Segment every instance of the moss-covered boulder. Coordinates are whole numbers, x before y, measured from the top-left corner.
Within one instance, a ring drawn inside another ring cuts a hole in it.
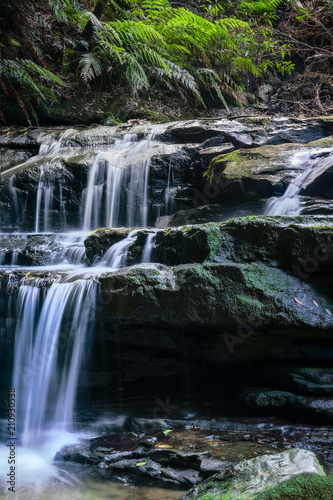
[[[322,496],[324,494],[328,495],[329,490],[332,486],[332,479],[326,477],[322,468],[319,464],[314,453],[306,450],[296,448],[279,454],[262,456],[242,462],[236,466],[216,474],[183,495],[180,500],[227,500],[231,499],[248,500],[252,499],[263,500],[274,499],[278,500],[301,499],[329,499],[329,496]],[[309,492],[313,492],[315,496],[309,496]]]
[[[249,217],[231,219],[224,223],[212,223],[192,225],[188,225],[156,231],[150,261],[167,265],[177,265],[185,263],[201,263],[205,261],[249,263],[254,262],[260,262],[271,267],[279,267],[292,273],[304,280],[314,277],[320,271],[333,269],[333,216],[301,216],[295,217],[281,216],[277,217],[267,216],[247,216]],[[128,228],[102,229],[95,230],[85,241],[85,245],[88,259],[92,262],[96,257],[102,257],[111,246],[127,236],[133,229]],[[135,229],[137,238],[135,242],[131,245],[128,257],[128,265],[141,262],[142,253],[148,234],[153,230],[145,229]]]
[[[324,191],[325,180],[331,179],[331,166],[333,162],[333,136],[318,140],[306,145],[297,143],[263,146],[254,149],[242,148],[235,151],[216,156],[211,162],[206,174],[208,181],[220,188],[219,197],[230,199],[243,196],[255,198],[267,198],[282,195],[290,182],[305,171],[313,160],[321,157],[325,158],[331,150],[332,161],[322,169],[312,172],[311,179],[306,182],[306,186],[303,190],[304,194],[308,194],[326,197],[327,185]]]
[[[243,322],[251,323],[256,331],[283,329],[322,329],[329,332],[333,325],[332,316],[325,311],[333,305],[321,292],[314,293],[309,285],[280,270],[255,264],[206,263],[204,264],[184,264],[171,268],[157,264],[141,264],[110,273],[106,272],[99,278],[103,300],[108,304],[104,312],[105,321],[125,323],[155,324],[215,327],[237,331]],[[319,306],[312,304],[315,297]]]

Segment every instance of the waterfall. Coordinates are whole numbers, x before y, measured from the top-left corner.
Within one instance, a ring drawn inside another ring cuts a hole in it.
[[[284,215],[299,215],[302,210],[302,205],[299,196],[300,191],[308,185],[314,177],[325,171],[333,162],[333,150],[328,148],[321,150],[313,150],[309,152],[301,152],[294,155],[291,161],[291,167],[295,167],[304,164],[305,168],[304,172],[291,182],[282,196],[270,198],[267,202],[264,210],[264,214],[273,216]]]
[[[17,265],[18,259],[18,251],[13,251],[12,254],[11,258],[11,262],[10,265]]]
[[[0,264],[2,267],[5,263],[6,257],[6,252],[2,251],[0,251]]]
[[[35,224],[35,231],[37,234],[40,230],[40,221],[42,211],[43,213],[43,231],[46,232],[50,230],[49,225],[49,219],[50,211],[52,207],[53,199],[53,193],[54,187],[53,183],[44,180],[44,172],[45,171],[41,170],[40,175],[37,191],[36,213]],[[45,201],[42,208],[42,199]]]
[[[109,249],[104,255],[101,261],[96,265],[103,267],[107,267],[111,268],[115,270],[120,268],[126,266],[126,261],[128,252],[131,245],[136,241],[137,237],[137,232],[132,230],[126,238],[118,242],[110,247]]]
[[[16,178],[14,174],[9,180],[8,187],[10,196],[13,206],[15,215],[14,216],[14,222],[16,222],[19,216],[19,206],[17,192],[15,185],[15,182]]]
[[[36,212],[35,219],[35,232],[38,233],[41,229],[45,232],[50,231],[49,222],[50,211],[52,208],[53,200],[54,182],[45,180],[45,173],[43,168],[41,168],[38,186],[37,189]],[[68,137],[73,134],[74,130],[69,129],[60,134],[57,140],[50,135],[43,136],[43,141],[40,146],[38,156],[33,158],[35,162],[39,158],[51,156],[52,154],[51,162],[55,160],[57,156],[57,154],[63,146]],[[66,217],[62,191],[62,185],[59,186],[60,208],[60,213],[63,220],[66,224]],[[41,226],[41,213],[43,213],[43,223]]]
[[[176,208],[176,204],[174,198],[176,190],[175,183],[174,172],[173,163],[172,165],[172,160],[170,157],[167,186],[164,194],[165,210],[165,214],[167,215],[171,215],[175,212]]]
[[[132,227],[146,226],[148,222],[149,203],[148,194],[148,183],[150,163],[153,150],[154,133],[139,141],[137,134],[126,134],[123,139],[117,140],[109,151],[98,153],[89,172],[87,187],[82,196],[82,206],[84,213],[83,226],[86,231],[99,227],[117,227],[121,226]]]
[[[45,432],[50,429],[69,430],[72,422],[78,374],[81,366],[87,335],[93,320],[96,291],[96,283],[91,280],[79,280],[69,283],[54,283],[47,292],[44,301],[42,290],[37,286],[20,286],[18,302],[18,320],[15,335],[15,351],[13,385],[17,393],[18,426],[22,435],[22,445],[34,447],[43,441]]]
[[[151,256],[157,232],[152,232],[147,235],[147,236],[145,244],[143,251],[141,263],[147,263],[151,262]]]
[[[81,266],[86,264],[86,256],[84,244],[84,239],[87,237],[88,233],[82,232],[74,232],[70,233],[58,233],[56,236],[56,242],[59,247],[56,251],[53,252],[51,260],[51,265],[64,264],[77,265],[81,265]]]

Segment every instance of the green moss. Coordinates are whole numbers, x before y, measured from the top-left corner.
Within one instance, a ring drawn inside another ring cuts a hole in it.
[[[285,274],[282,270],[278,269],[268,268],[260,264],[256,265],[248,264],[242,266],[242,272],[246,285],[251,289],[261,291],[267,294],[277,292],[285,292],[288,288],[288,282]]]
[[[216,284],[220,283],[219,279],[212,274],[212,270],[211,266],[208,267],[204,265],[198,264],[194,264],[192,265],[188,265],[187,267],[187,271],[191,273],[194,276],[206,279],[207,281],[208,282],[212,284]]]
[[[264,306],[259,300],[252,298],[248,296],[238,295],[236,295],[237,305],[240,312],[246,316],[247,314],[254,313],[258,313]]]
[[[208,259],[211,260],[215,257],[220,248],[221,242],[221,236],[220,225],[216,223],[209,223],[204,225],[208,229],[207,234],[207,241],[209,249],[209,254]]]
[[[204,175],[211,183],[213,180],[218,181],[222,173],[230,180],[241,180],[243,176],[258,175],[273,175],[282,169],[285,169],[291,151],[296,151],[307,146],[303,144],[292,144],[286,144],[270,146],[263,146],[251,149],[240,149],[232,152],[219,155],[212,159],[208,168]]]
[[[199,498],[198,500],[220,500],[221,498],[220,494],[215,494],[207,493]]]
[[[259,500],[298,500],[302,499],[317,500],[332,500],[333,484],[333,474],[326,476],[304,474],[283,483],[273,488],[268,491],[258,495],[256,498]]]
[[[332,147],[333,145],[333,136],[329,136],[315,141],[310,142],[307,146],[310,147],[321,147],[319,148],[328,147]]]

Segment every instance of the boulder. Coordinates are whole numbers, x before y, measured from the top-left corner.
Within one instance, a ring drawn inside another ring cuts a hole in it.
[[[275,387],[279,386],[285,389],[293,390],[297,393],[304,395],[321,396],[333,396],[333,369],[325,366],[286,365],[273,365],[257,370],[258,377],[260,380],[268,382]]]
[[[217,186],[219,191],[214,201],[244,196],[255,198],[266,198],[282,195],[289,183],[306,170],[310,161],[320,155],[325,158],[330,150],[332,158],[333,144],[333,137],[317,140],[306,145],[300,143],[291,143],[280,145],[263,146],[249,150],[245,148],[217,156],[213,159],[206,174],[207,178],[212,184]],[[320,196],[324,198],[322,189],[315,191],[315,186],[321,186],[330,175],[330,164],[329,162],[320,169],[313,172],[311,178],[305,186],[302,193]],[[322,177],[322,181],[317,180]]]
[[[327,312],[333,305],[321,292],[314,293],[310,285],[278,269],[257,264],[207,263],[202,264],[182,264],[171,269],[161,265],[145,264],[137,265],[111,273],[106,272],[99,277],[103,300],[107,305],[103,311],[104,321],[123,324],[195,326],[218,327],[236,332],[242,329],[241,323],[254,325],[252,331],[291,329],[295,330],[310,329],[320,329],[329,331],[333,325],[332,315]],[[314,298],[319,307],[313,303]]]
[[[37,266],[43,266],[52,264],[56,264],[65,260],[70,264],[85,263],[85,253],[82,244],[78,241],[74,241],[81,239],[73,237],[66,245],[66,234],[63,238],[59,235],[54,233],[44,234],[36,234],[4,233],[0,235],[0,257],[2,265]]]
[[[303,480],[299,489],[297,498],[320,498],[320,489],[318,489],[318,496],[312,497],[307,496],[308,480],[315,476],[321,477],[325,477],[325,473],[319,464],[314,453],[303,449],[296,448],[278,454],[267,456],[262,456],[242,462],[237,465],[219,473],[211,477],[188,492],[183,495],[180,500],[191,500],[218,499],[225,500],[234,498],[237,499],[266,499],[270,498],[278,500],[284,500],[288,498],[285,492],[280,495],[274,495],[274,490],[282,484],[288,486],[288,482],[294,478],[301,477]]]
[[[32,231],[35,227],[37,190],[43,171],[43,180],[52,190],[52,203],[49,207],[50,224],[46,230],[60,230],[59,223],[65,209],[68,228],[75,229],[82,227],[82,210],[89,171],[98,153],[103,152],[113,160],[115,156],[113,147],[116,141],[123,140],[130,134],[134,145],[136,141],[145,138],[149,147],[137,148],[135,155],[127,154],[118,155],[119,168],[126,168],[134,164],[150,161],[148,196],[149,200],[148,224],[154,224],[159,216],[169,216],[177,210],[193,209],[212,203],[222,203],[223,220],[236,214],[262,213],[263,203],[261,199],[281,195],[290,181],[303,170],[304,165],[290,165],[290,152],[317,151],[321,148],[332,146],[332,139],[326,136],[333,132],[331,119],[300,120],[288,118],[238,117],[237,120],[224,118],[184,121],[160,125],[144,124],[128,124],[127,128],[120,126],[96,126],[88,128],[72,128],[29,129],[25,132],[14,132],[9,135],[0,135],[0,161],[2,165],[2,176],[0,185],[1,225],[10,230]],[[330,185],[331,174],[328,167],[304,188],[302,194],[312,198],[318,196],[327,200],[331,197]],[[220,160],[217,164],[213,183],[209,184],[203,174],[216,156]],[[239,150],[226,153],[234,148]]]
[[[243,402],[246,403],[251,407],[259,407],[268,410],[280,410],[281,414],[285,414],[289,411],[293,413],[296,418],[301,419],[305,415],[316,420],[320,420],[333,424],[333,398],[313,397],[296,395],[292,393],[284,391],[268,390],[257,389],[259,390],[250,389],[243,392],[240,397]]]

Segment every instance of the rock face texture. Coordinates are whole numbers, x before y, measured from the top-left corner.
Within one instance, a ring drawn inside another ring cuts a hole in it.
[[[313,453],[302,449],[292,449],[282,453],[269,456],[263,456],[242,462],[235,467],[219,473],[194,488],[181,497],[181,500],[203,500],[207,498],[217,498],[224,500],[233,498],[238,499],[264,499],[275,498],[279,500],[288,498],[286,490],[282,490],[280,495],[278,488],[281,484],[285,483],[301,475],[304,482],[300,484],[297,493],[300,498],[307,498],[308,491],[308,485],[306,475],[326,476]],[[318,498],[321,493],[318,488]]]
[[[296,418],[318,418],[331,423],[331,361],[333,353],[333,295],[332,198],[333,118],[301,119],[254,117],[239,117],[235,119],[196,120],[158,125],[142,124],[123,126],[38,130],[0,136],[0,157],[2,172],[0,183],[0,223],[5,233],[0,237],[0,265],[25,266],[1,272],[2,295],[0,315],[8,330],[6,342],[13,342],[16,321],[14,307],[19,285],[36,286],[46,291],[55,280],[94,279],[98,284],[94,342],[85,348],[92,353],[91,369],[80,378],[81,388],[94,387],[96,399],[115,400],[145,392],[168,396],[170,387],[182,397],[186,391],[199,401],[207,389],[212,401],[218,394],[233,401],[235,408],[251,407],[256,412],[282,414],[294,412]],[[298,188],[303,216],[261,216],[270,197],[280,197],[301,176],[304,181]],[[111,186],[124,173],[125,184],[119,183],[119,224],[132,227],[106,228]],[[108,269],[103,260],[111,247],[130,240],[123,269]],[[133,205],[133,187],[143,180],[141,198],[135,201],[143,214],[141,224],[126,218],[123,198]],[[87,229],[83,246],[83,235],[70,238],[54,231]],[[28,266],[58,265],[57,269],[39,270]],[[69,277],[66,265],[83,266]],[[140,175],[136,177],[131,168],[139,164]],[[150,240],[150,256],[144,256]]]
[[[89,235],[84,243],[88,262],[98,267],[83,267],[69,279],[95,279],[99,287],[96,308],[94,345],[87,347],[92,353],[91,370],[81,377],[81,387],[96,387],[96,394],[114,400],[114,380],[122,393],[132,397],[137,392],[174,389],[191,391],[196,399],[206,385],[212,398],[223,395],[233,401],[234,408],[250,408],[255,412],[278,415],[332,423],[332,401],[333,393],[331,360],[333,355],[332,237],[333,223],[331,216],[269,217],[252,216],[219,223],[188,225],[160,230],[133,228],[98,229]],[[34,268],[27,277],[28,267],[2,273],[2,287],[5,294],[15,297],[21,284],[48,288],[56,279],[68,280],[66,269],[45,272]],[[36,235],[26,236],[8,235],[4,243],[9,253],[11,245],[17,249],[19,259],[28,259],[31,240],[36,246],[32,261],[44,262],[61,251],[56,235]],[[124,268],[115,270],[99,266],[110,247],[126,240],[133,232]],[[147,239],[153,234],[150,262],[141,263]],[[2,300],[3,316],[7,314],[7,301]]]
[[[269,413],[282,415],[292,411],[297,418],[313,418],[332,423],[332,379],[330,363],[332,356],[333,309],[332,282],[332,218],[326,216],[302,217],[252,217],[232,219],[225,223],[193,225],[156,231],[151,256],[152,263],[140,264],[147,230],[137,230],[137,238],[128,250],[127,261],[132,266],[110,273],[106,272],[99,276],[101,295],[100,312],[108,341],[115,342],[112,325],[118,324],[117,338],[121,338],[123,347],[128,341],[133,345],[146,345],[152,354],[155,348],[160,351],[161,359],[160,369],[156,362],[149,365],[155,374],[162,373],[177,376],[181,367],[167,362],[170,352],[185,349],[186,358],[196,372],[201,374],[200,363],[222,368],[230,367],[231,373],[236,362],[240,376],[233,375],[236,386],[245,376],[252,389],[235,393],[238,404]],[[103,257],[111,242],[118,240],[121,232],[125,238],[132,230],[99,229],[86,239],[85,244],[90,260]],[[126,361],[123,365],[129,379],[135,376],[135,367]],[[282,365],[286,361],[297,362],[289,368]],[[255,369],[252,363],[260,363],[261,368]],[[135,332],[135,341],[129,331]],[[259,390],[256,386],[267,387]]]
[[[170,219],[161,219],[178,212],[171,225],[199,222],[200,218],[197,212],[199,207],[207,207],[199,213],[203,222],[225,220],[235,215],[261,214],[267,198],[283,194],[289,182],[304,171],[310,161],[330,153],[333,148],[333,119],[329,117],[318,119],[304,119],[253,117],[238,117],[237,120],[217,119],[170,123],[159,125],[141,124],[143,125],[108,127],[98,126],[87,129],[40,129],[0,136],[0,159],[2,174],[0,182],[1,224],[4,229],[30,231],[35,230],[37,213],[38,195],[43,206],[47,197],[47,222],[40,213],[40,230],[58,230],[65,225],[70,229],[82,229],[88,178],[98,154],[124,171],[137,163],[150,162],[147,197],[149,225],[161,224],[165,226]],[[304,213],[332,213],[332,163],[321,171],[314,173],[301,192]],[[147,147],[137,149],[135,155],[126,154],[118,162],[119,146],[127,141],[138,142],[143,139],[147,141]],[[216,168],[209,178],[203,176],[212,161],[216,162]],[[102,186],[102,179],[96,181],[96,186]],[[217,209],[209,209],[211,205],[217,205]]]

